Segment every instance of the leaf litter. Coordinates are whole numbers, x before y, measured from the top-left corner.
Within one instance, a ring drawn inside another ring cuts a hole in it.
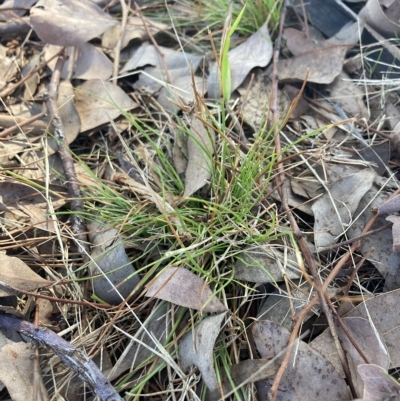
[[[399,31],[397,2],[370,0],[360,5],[350,2],[294,4],[280,23],[280,1],[256,22],[234,4],[225,11],[214,9],[218,23],[203,22],[208,4],[186,0],[181,4],[152,7],[119,3],[40,0],[36,2],[4,2],[0,7],[0,66],[0,120],[1,150],[0,217],[1,345],[5,368],[0,373],[6,399],[19,400],[36,393],[46,400],[60,393],[66,400],[153,397],[154,393],[187,400],[231,398],[237,400],[382,399],[399,395],[396,369],[400,363],[396,308],[399,296],[398,135],[398,84],[391,71],[398,67],[398,50],[392,43]],[[31,358],[27,336],[57,355]],[[21,38],[27,20],[32,28],[31,37]]]

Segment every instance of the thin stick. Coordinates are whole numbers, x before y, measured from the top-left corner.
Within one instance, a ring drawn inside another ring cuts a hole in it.
[[[117,79],[119,71],[120,55],[121,50],[124,36],[125,34],[127,24],[128,16],[128,8],[124,0],[120,0],[120,3],[122,11],[122,16],[121,29],[120,36],[114,50],[114,55],[113,78],[113,83],[118,86],[118,79]]]
[[[42,68],[46,67],[47,64],[54,59],[58,57],[62,54],[63,50],[62,50],[53,56],[48,60],[40,64],[35,68],[32,70],[25,76],[15,84],[10,87],[5,89],[1,92],[0,93],[0,97],[4,98],[6,97],[15,91],[20,85],[26,81]]]
[[[1,132],[0,133],[0,138],[3,138],[20,129],[42,118],[46,116],[46,113],[43,112],[33,116],[30,118],[25,120],[20,123],[18,123],[13,126],[6,129]]]
[[[20,290],[19,291],[19,292],[25,295],[31,296],[35,298],[39,298],[48,300],[52,302],[81,305],[86,306],[92,307],[98,309],[113,309],[114,307],[110,305],[92,302],[83,301],[75,300],[64,299],[36,293]]]
[[[135,1],[135,7],[143,23],[143,25],[150,40],[154,46],[161,59],[162,64],[164,71],[167,83],[172,85],[172,80],[166,63],[164,54],[163,53],[154,38],[154,37],[150,31],[146,22],[143,16],[137,3]]]
[[[278,63],[284,23],[287,5],[285,0],[282,11],[278,35],[276,39],[273,59],[271,109],[275,138],[275,151],[278,155],[277,164],[279,174],[276,178],[276,185],[279,189],[280,196],[283,210],[285,211],[293,232],[303,256],[314,280],[314,286],[318,294],[321,306],[327,318],[329,327],[332,335],[345,373],[350,383],[351,379],[344,352],[341,346],[336,332],[331,310],[329,309],[322,286],[322,282],[319,276],[315,261],[311,251],[288,205],[286,176],[282,159],[282,151],[280,139],[280,124],[278,124],[279,119],[278,112]],[[271,390],[272,396],[270,401],[276,401],[277,397],[279,384],[286,369],[289,360],[292,343],[297,336],[297,332],[292,332],[291,341],[286,355],[284,359],[286,365],[282,364],[275,377]],[[297,322],[299,330],[301,321]]]
[[[85,263],[89,261],[88,255],[90,254],[88,244],[85,225],[79,214],[84,211],[84,206],[72,156],[69,151],[64,128],[57,106],[57,100],[58,88],[61,76],[61,72],[67,57],[64,47],[64,52],[60,55],[58,59],[50,81],[49,88],[46,98],[46,105],[49,113],[52,118],[52,123],[54,127],[54,135],[57,140],[58,152],[61,158],[65,175],[67,180],[67,187],[70,200],[71,213],[71,228],[74,235],[74,239]]]
[[[320,252],[324,252],[329,250],[333,250],[341,247],[347,245],[352,244],[356,242],[378,233],[392,227],[393,223],[389,223],[379,228],[372,230],[369,231],[357,237],[342,242],[328,247],[324,247],[320,249]]]

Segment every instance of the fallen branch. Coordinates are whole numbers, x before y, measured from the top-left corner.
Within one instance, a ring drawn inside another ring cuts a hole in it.
[[[86,382],[95,395],[97,395],[103,401],[123,401],[112,385],[105,377],[95,363],[84,353],[74,347],[54,332],[49,329],[41,327],[37,329],[33,324],[10,315],[4,314],[0,314],[0,327],[5,328],[12,329],[36,341],[41,345],[48,347],[55,353],[66,366],[77,374],[82,380]]]

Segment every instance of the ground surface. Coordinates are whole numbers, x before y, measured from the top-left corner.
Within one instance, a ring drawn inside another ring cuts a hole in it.
[[[0,5],[0,306],[1,400],[184,400],[379,400],[400,398],[397,369],[400,365],[399,337],[400,265],[398,157],[400,124],[398,69],[399,2],[374,0],[344,3],[332,1],[285,4],[269,0],[230,3],[226,1],[137,2],[26,0],[19,2],[7,0]]]

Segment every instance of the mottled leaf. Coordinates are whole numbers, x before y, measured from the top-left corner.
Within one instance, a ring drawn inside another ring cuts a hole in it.
[[[313,40],[306,37],[305,33],[291,29],[287,29],[284,36],[287,42],[288,47],[294,55],[292,58],[279,60],[278,66],[279,78],[282,81],[302,81],[307,77],[307,81],[322,84],[330,84],[341,73],[346,52],[347,52],[347,46],[341,46],[332,44],[327,41],[322,41],[316,44]]]
[[[398,253],[400,253],[400,216],[393,215],[387,217],[386,220],[392,222],[393,224],[392,228],[393,246],[393,252]]]
[[[373,328],[365,329],[371,333],[376,329],[388,351],[390,362],[390,368],[395,368],[400,366],[400,351],[398,345],[398,340],[400,337],[400,315],[391,312],[396,310],[400,301],[400,290],[391,291],[367,300],[359,305],[347,314],[344,321],[349,317],[360,317],[368,321]],[[335,365],[338,370],[341,370],[340,363],[329,329],[326,329],[322,334],[312,341],[310,345],[322,353]],[[371,352],[370,357],[373,363],[378,361],[377,357],[380,345],[376,338],[376,334],[371,334],[371,340],[375,341],[374,347],[370,350],[371,345],[366,345],[364,349],[365,353]],[[362,335],[362,331],[359,333],[355,332],[353,336]],[[360,344],[368,344],[364,338]],[[379,361],[385,360],[379,355]]]
[[[357,401],[398,401],[400,398],[400,384],[386,372],[387,371],[378,365],[370,364],[366,364],[358,366],[358,371],[364,383],[364,391],[362,400],[354,400]]]
[[[346,383],[334,366],[320,354],[315,351],[304,342],[300,341],[297,346],[292,349],[290,360],[280,383],[278,390],[278,399],[282,401],[293,401],[314,400],[335,401],[339,400],[344,401],[351,400],[351,396]],[[258,321],[253,324],[252,331],[257,350],[262,358],[272,357],[287,347],[290,334],[286,329],[272,322],[266,321]],[[273,381],[273,377],[269,379],[259,382],[258,385],[263,387],[262,392],[267,393]],[[281,364],[283,356],[275,363]]]

